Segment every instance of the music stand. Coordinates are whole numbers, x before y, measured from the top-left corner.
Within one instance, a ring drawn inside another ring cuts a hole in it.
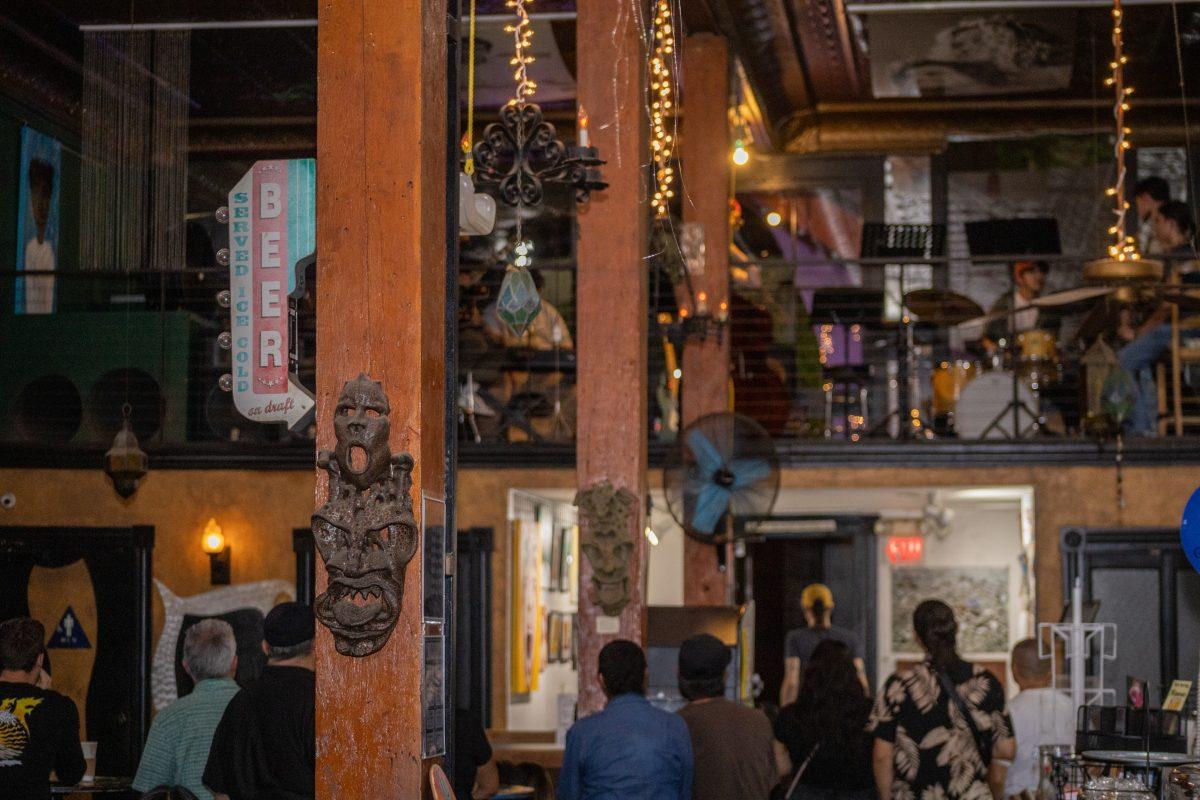
[[[1057,220],[1053,218],[1024,218],[976,221],[965,224],[969,252],[973,259],[981,256],[1054,255],[1062,253]],[[1020,375],[1014,364],[1011,397],[1008,403],[984,429],[979,437],[986,439],[994,429],[1006,433],[999,425],[1006,414],[1012,413],[1012,429],[1006,438],[1015,439],[1023,438],[1020,413],[1024,411],[1033,421],[1032,430],[1036,434],[1044,420],[1040,412],[1040,393],[1035,387],[1034,394],[1039,406],[1037,410],[1032,409],[1020,398],[1019,385]],[[1013,307],[1008,316],[1008,329],[1010,346],[1016,346],[1016,306],[1014,298]],[[1016,297],[1015,275],[1011,264],[1006,264],[1010,296]]]

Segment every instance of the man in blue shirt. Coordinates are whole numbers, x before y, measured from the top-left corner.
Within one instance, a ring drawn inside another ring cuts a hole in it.
[[[615,640],[604,647],[599,654],[599,680],[608,701],[603,711],[577,722],[568,732],[557,794],[558,800],[691,800],[693,759],[689,731],[682,718],[655,708],[645,699],[646,661],[641,648],[628,640]]]

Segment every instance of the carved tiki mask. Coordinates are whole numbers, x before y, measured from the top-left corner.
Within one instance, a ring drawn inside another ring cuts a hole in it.
[[[581,528],[581,547],[592,568],[591,600],[608,616],[617,616],[631,599],[629,566],[634,547],[631,518],[639,502],[637,496],[625,488],[616,489],[607,481],[577,492],[575,503],[584,519]]]
[[[406,567],[417,550],[418,534],[410,493],[414,461],[408,453],[392,455],[389,445],[389,403],[380,383],[361,374],[345,384],[337,403],[334,420],[335,450],[318,453],[318,464],[329,476],[327,501],[311,516],[314,541],[328,573],[328,588],[314,601],[316,618],[332,631],[338,653],[362,657],[378,651],[386,642],[399,619]]]

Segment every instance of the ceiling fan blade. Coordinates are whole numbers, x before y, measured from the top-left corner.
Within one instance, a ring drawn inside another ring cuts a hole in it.
[[[719,451],[702,432],[696,429],[691,429],[687,434],[688,445],[697,463],[704,475],[708,476],[720,469],[724,461]]]
[[[716,526],[725,512],[730,494],[728,490],[714,484],[709,484],[700,491],[689,526],[696,532],[708,535],[713,534]]]

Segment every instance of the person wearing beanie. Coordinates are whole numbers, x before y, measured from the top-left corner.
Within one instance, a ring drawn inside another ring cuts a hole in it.
[[[307,800],[315,797],[315,679],[313,645],[316,621],[311,607],[301,602],[285,602],[272,609],[263,622],[263,649],[269,660],[260,678],[238,692],[230,701],[216,730],[202,781],[218,800]]]
[[[833,625],[832,618],[834,599],[829,587],[819,582],[806,586],[801,595],[801,605],[807,627],[794,629],[788,633],[785,642],[785,674],[780,693],[780,708],[794,703],[798,695],[804,666],[808,663],[817,645],[824,640],[831,639],[845,643],[850,649],[863,686],[869,692],[859,637],[852,631]]]
[[[711,634],[699,634],[684,641],[679,651],[678,666],[679,689],[687,704],[677,712],[687,725],[694,755],[692,800],[720,800],[726,798],[743,798],[747,800],[767,800],[772,788],[787,769],[787,763],[777,765],[770,722],[760,710],[729,701],[724,697],[731,649]]]

